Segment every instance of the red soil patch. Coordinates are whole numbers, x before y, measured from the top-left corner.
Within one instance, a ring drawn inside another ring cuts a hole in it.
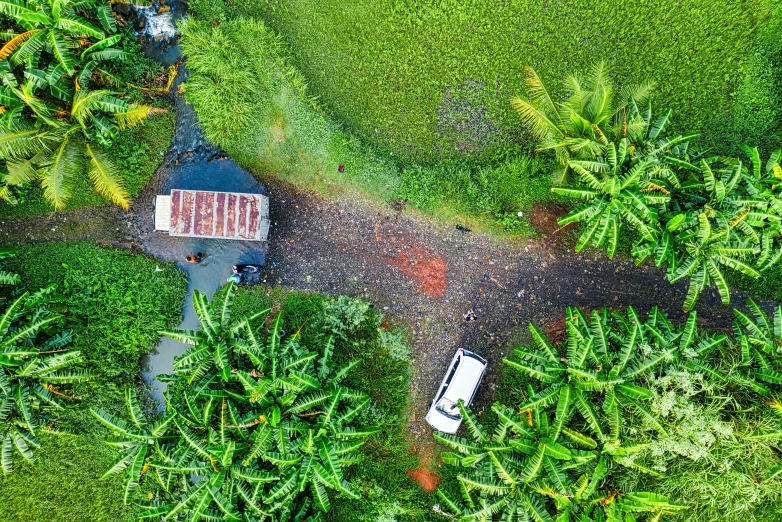
[[[558,344],[566,338],[566,320],[565,316],[563,316],[553,321],[548,321],[544,330],[545,337],[553,344]]]
[[[546,235],[551,235],[560,231],[560,227],[557,223],[558,218],[568,213],[570,209],[567,205],[559,204],[546,204],[536,203],[531,209],[529,213],[529,220],[532,226],[539,232]],[[572,228],[576,224],[569,224],[562,228],[560,233]]]
[[[436,474],[422,468],[418,468],[416,469],[406,471],[407,475],[420,484],[425,491],[430,493],[436,490],[440,483],[440,477]]]
[[[437,298],[442,297],[445,293],[447,285],[446,277],[447,269],[447,262],[439,255],[425,248],[420,247],[400,239],[396,242],[399,252],[394,256],[385,256],[380,259],[385,263],[397,268],[408,277],[417,281],[422,292],[429,296]]]

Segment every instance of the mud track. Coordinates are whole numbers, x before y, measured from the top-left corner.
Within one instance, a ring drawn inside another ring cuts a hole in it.
[[[574,254],[558,239],[506,240],[469,232],[407,212],[402,213],[352,197],[331,201],[279,182],[267,184],[271,198],[272,229],[267,253],[266,284],[358,297],[371,301],[392,322],[406,329],[413,348],[410,436],[424,446],[429,431],[422,419],[456,347],[472,349],[489,360],[489,371],[475,399],[478,411],[490,406],[502,358],[512,353],[513,347],[527,339],[527,322],[553,327],[567,306],[623,308],[633,306],[643,315],[656,304],[673,319],[683,318],[680,308],[686,294],[686,283],[670,285],[661,271],[652,266],[635,267],[630,259],[609,259],[601,252]],[[125,213],[109,208],[80,211],[3,224],[0,238],[6,244],[71,239],[113,240],[116,245],[132,245],[160,258],[176,260],[178,250],[167,247],[168,239],[153,231],[149,204],[157,183],[153,182],[137,199],[133,212]],[[731,307],[721,305],[714,290],[703,293],[698,309],[701,324],[719,328],[730,327]],[[63,229],[67,223],[77,223],[79,233],[71,236]],[[746,296],[734,292],[732,305],[742,306]],[[477,320],[466,322],[463,314],[472,309]]]

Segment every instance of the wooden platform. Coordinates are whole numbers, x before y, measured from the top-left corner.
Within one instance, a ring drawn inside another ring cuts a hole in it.
[[[185,190],[174,189],[165,201],[166,196],[159,196],[156,203],[156,228],[164,230],[165,214],[169,215],[167,230],[171,236],[198,237],[256,241],[265,241],[268,235],[269,225],[269,202],[266,196],[259,194],[253,194],[207,191]]]

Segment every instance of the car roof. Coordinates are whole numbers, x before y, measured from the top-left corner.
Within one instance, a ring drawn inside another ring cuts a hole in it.
[[[485,367],[481,362],[473,358],[462,355],[461,360],[453,377],[443,398],[445,398],[455,403],[460,399],[464,399],[465,403],[469,401],[481,377]]]

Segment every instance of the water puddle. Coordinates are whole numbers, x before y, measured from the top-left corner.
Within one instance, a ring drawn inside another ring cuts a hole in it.
[[[174,141],[168,155],[168,172],[160,182],[159,194],[168,194],[171,189],[193,189],[266,194],[265,188],[252,176],[205,139],[192,106],[186,103],[182,94],[174,94],[177,119]],[[240,263],[265,264],[267,248],[265,243],[194,238],[169,237],[163,233],[156,232],[153,240],[144,245],[146,251],[161,258],[176,259],[179,265],[188,275],[188,293],[183,310],[183,319],[179,329],[199,329],[199,320],[192,304],[192,291],[197,290],[203,292],[209,297],[225,283],[233,265]],[[145,29],[138,34],[149,56],[164,65],[175,64],[181,56],[176,40],[176,22],[183,17],[186,8],[178,2],[168,1],[164,10],[157,1],[150,6],[137,8],[138,15],[146,20]],[[166,384],[156,379],[158,375],[172,373],[174,359],[188,349],[186,345],[164,337],[155,350],[142,360],[142,372],[154,398],[162,405]],[[199,264],[189,264],[184,259],[189,253],[202,253],[205,257]],[[181,65],[172,92],[176,92],[176,87],[187,78],[188,70]]]

